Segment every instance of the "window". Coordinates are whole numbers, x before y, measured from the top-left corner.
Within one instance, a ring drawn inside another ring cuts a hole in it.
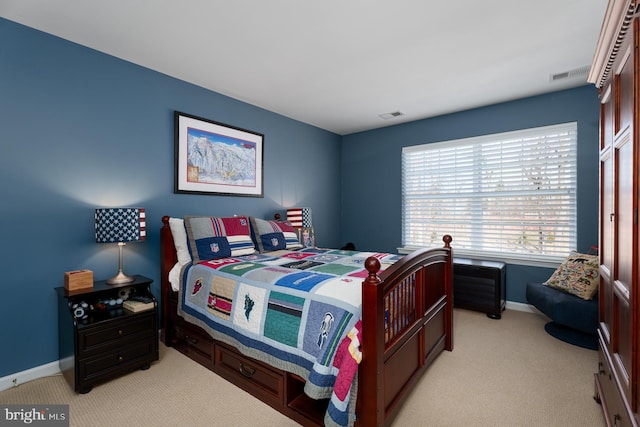
[[[576,245],[576,174],[577,123],[564,124],[403,148],[402,157],[402,188],[403,246],[407,248],[440,246],[443,233],[452,235],[455,254],[459,256],[481,255],[487,259],[518,259],[544,263],[561,261]]]

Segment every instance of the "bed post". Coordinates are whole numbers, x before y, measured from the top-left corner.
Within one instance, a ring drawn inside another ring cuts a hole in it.
[[[375,258],[368,258],[364,264],[369,276],[363,281],[362,290],[362,340],[361,347],[363,351],[358,377],[359,381],[357,405],[357,424],[363,426],[380,426],[384,425],[385,414],[383,386],[384,340],[384,318],[383,301],[384,295],[379,285],[381,281],[377,274],[381,267],[380,262]]]
[[[449,235],[443,235],[444,249],[449,249],[449,255],[447,258],[446,268],[444,276],[445,292],[447,300],[445,316],[445,332],[446,336],[445,343],[445,349],[449,351],[453,351],[453,251],[451,247],[452,237]]]

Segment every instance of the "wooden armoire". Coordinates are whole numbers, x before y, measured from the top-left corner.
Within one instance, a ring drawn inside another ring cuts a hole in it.
[[[639,381],[640,365],[640,330],[638,310],[640,306],[639,272],[638,209],[638,190],[640,166],[638,145],[640,141],[639,98],[639,56],[638,52],[639,34],[638,0],[610,0],[607,9],[588,80],[599,88],[600,100],[600,182],[599,243],[600,255],[599,360],[598,371],[595,375],[595,398],[602,404],[607,426],[635,426],[639,425],[640,399]]]

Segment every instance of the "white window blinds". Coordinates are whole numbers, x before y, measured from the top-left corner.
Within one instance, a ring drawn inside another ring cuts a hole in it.
[[[466,253],[483,254],[493,258],[505,257],[544,261],[557,261],[563,259],[576,245],[576,168],[577,126],[574,122],[565,124],[403,148],[402,165],[403,245],[407,248],[440,246],[442,234],[452,234],[456,254]]]

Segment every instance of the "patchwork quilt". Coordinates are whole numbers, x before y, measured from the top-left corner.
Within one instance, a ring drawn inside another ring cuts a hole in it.
[[[179,314],[208,331],[213,338],[232,345],[244,354],[300,376],[306,380],[305,393],[313,399],[331,399],[325,418],[325,425],[349,426],[353,424],[357,386],[357,366],[361,359],[360,347],[361,283],[368,274],[363,265],[368,256],[375,256],[380,260],[383,270],[401,258],[393,254],[309,248],[297,251],[287,250],[218,259],[184,266],[180,294]]]

